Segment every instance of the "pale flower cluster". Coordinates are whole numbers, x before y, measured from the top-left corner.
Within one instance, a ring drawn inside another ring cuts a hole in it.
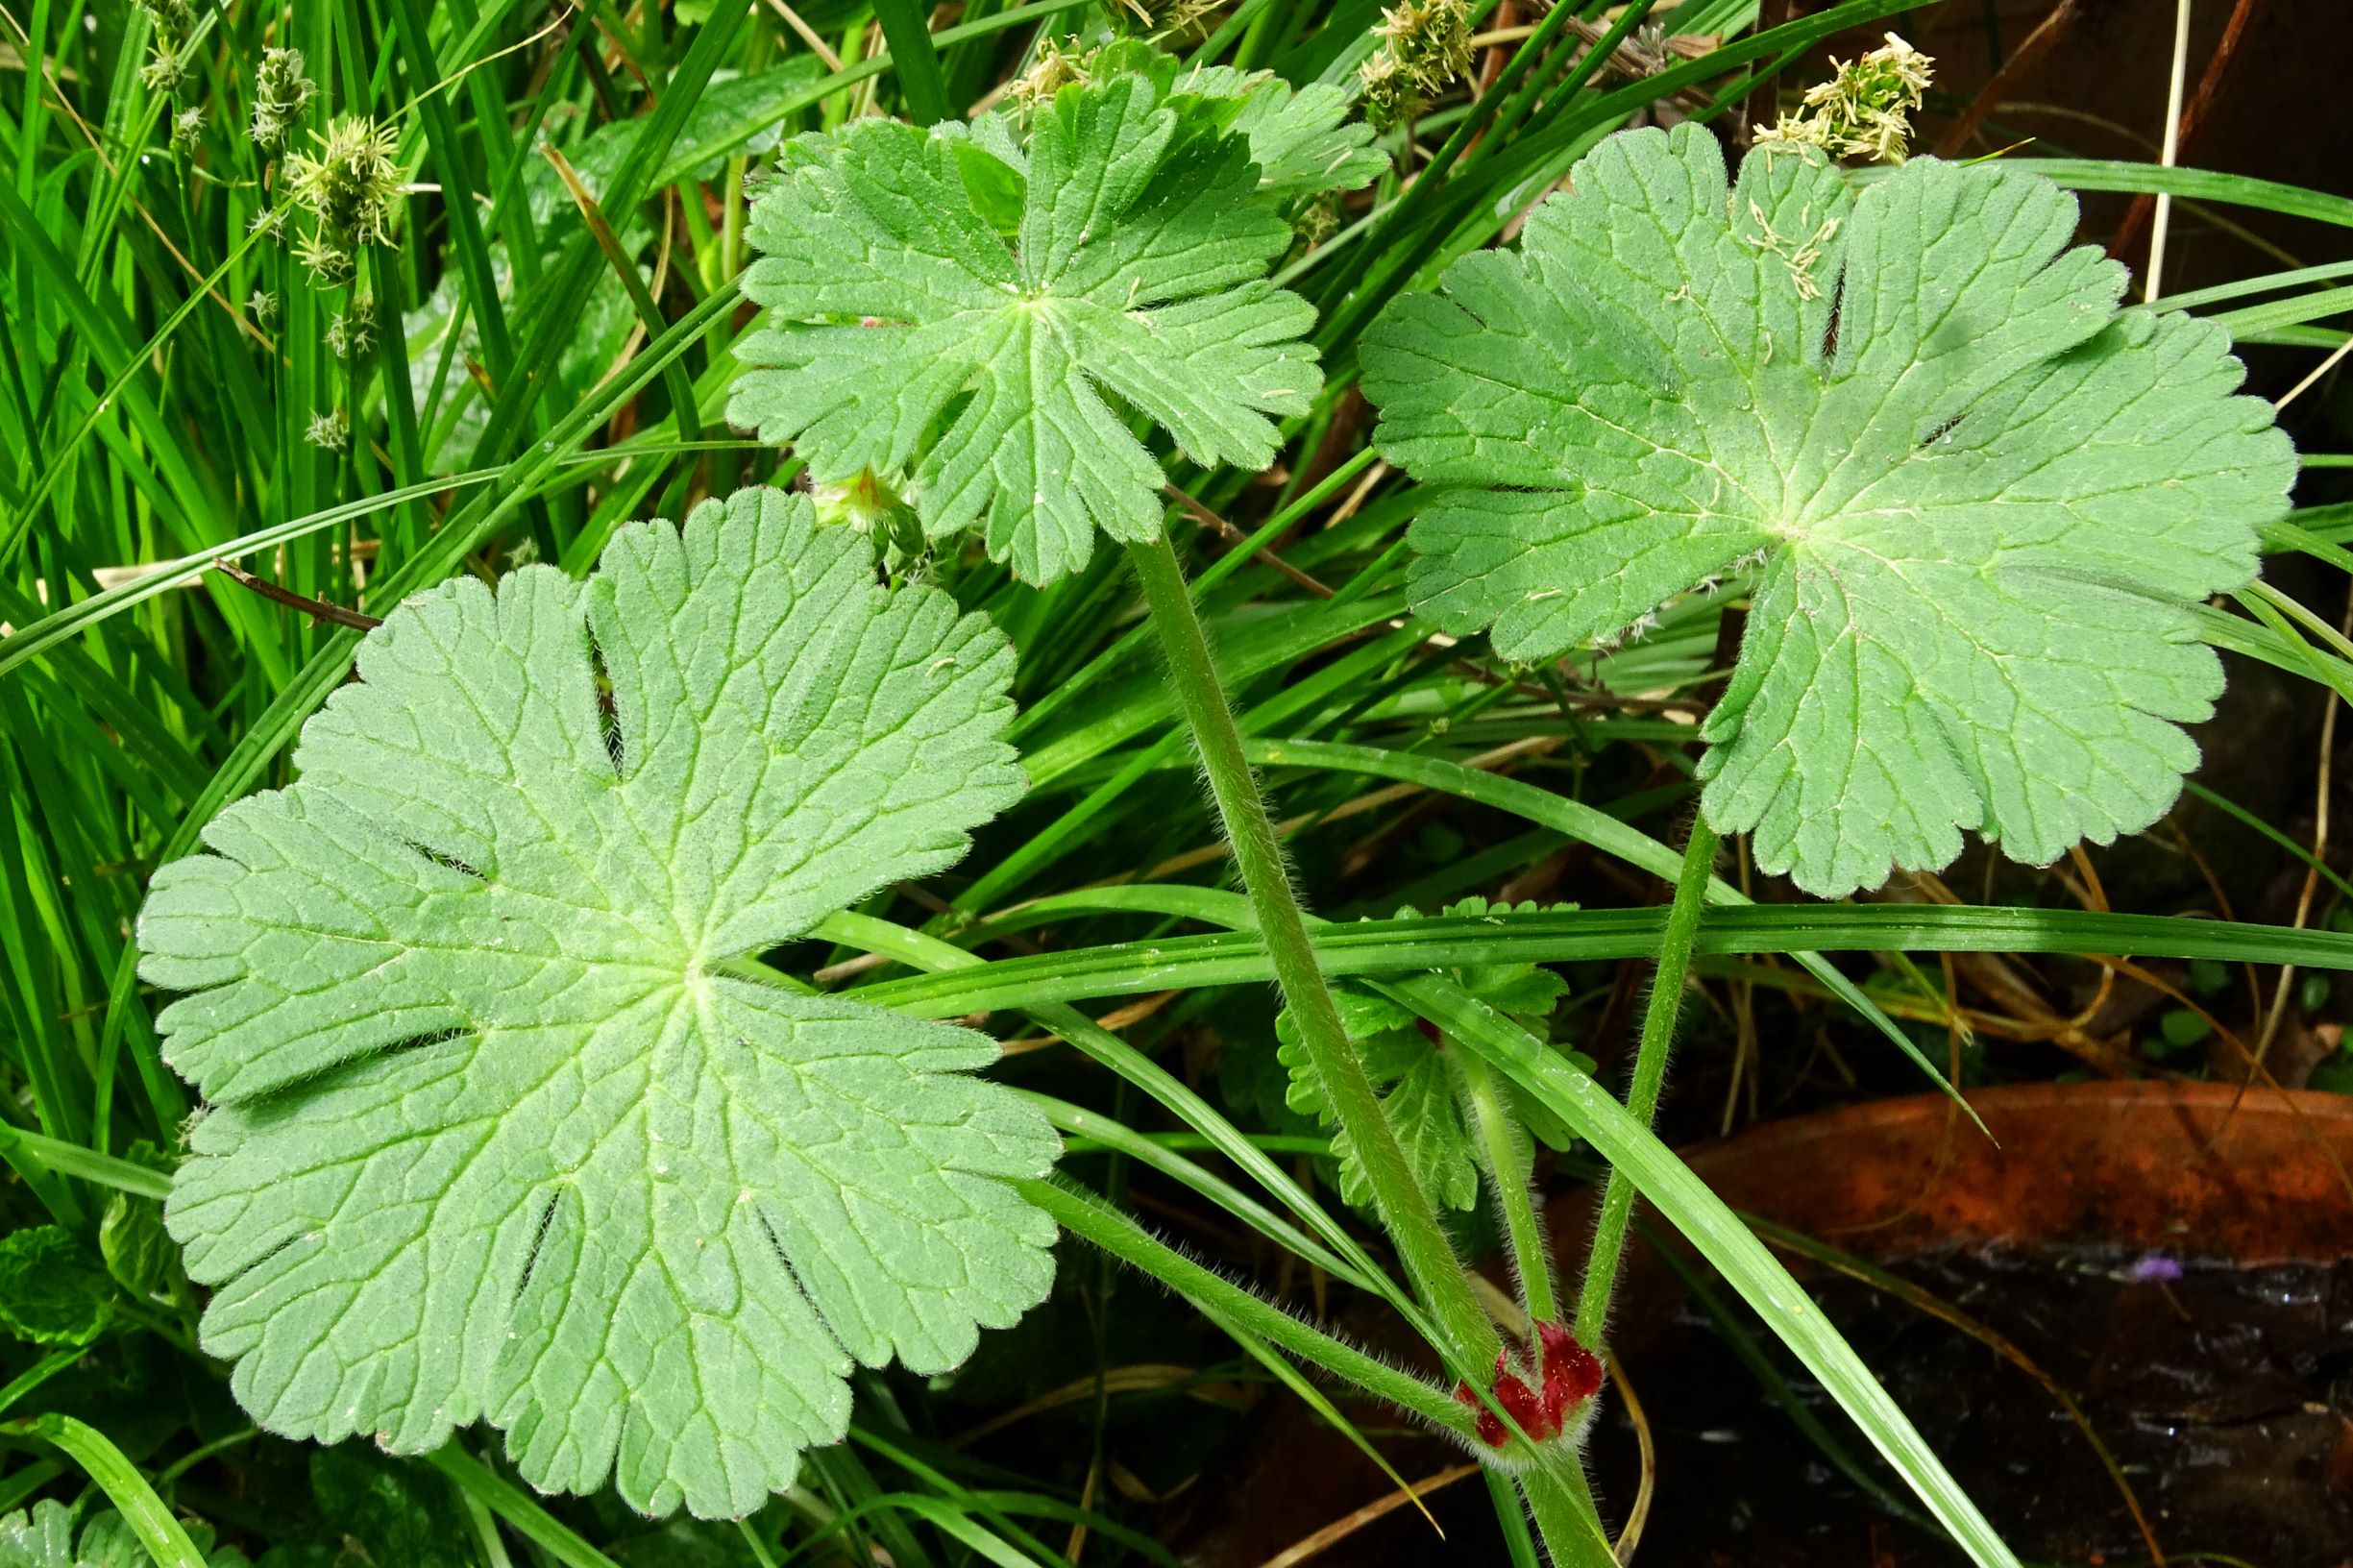
[[[1819,147],[1832,157],[1899,164],[1906,159],[1911,132],[1909,114],[1920,107],[1932,77],[1933,60],[1892,32],[1885,35],[1885,44],[1851,63],[1833,60],[1834,77],[1806,90],[1799,113],[1783,112],[1775,126],[1756,131],[1756,144],[1803,144]]]

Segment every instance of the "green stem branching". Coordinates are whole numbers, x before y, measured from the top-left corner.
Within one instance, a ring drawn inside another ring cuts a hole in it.
[[[1549,1252],[1529,1185],[1530,1172],[1522,1156],[1523,1139],[1492,1071],[1481,1057],[1457,1049],[1452,1053],[1477,1130],[1479,1155],[1493,1187],[1522,1289],[1523,1303],[1531,1321],[1556,1321],[1557,1309]]]
[[[1626,1103],[1632,1115],[1648,1128],[1657,1106],[1719,840],[1703,814],[1695,817],[1665,929]],[[1605,1188],[1581,1292],[1574,1333],[1582,1344],[1599,1348],[1630,1224],[1636,1189],[1624,1171],[1613,1166]]]

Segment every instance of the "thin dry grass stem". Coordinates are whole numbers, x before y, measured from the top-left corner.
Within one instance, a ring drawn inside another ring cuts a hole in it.
[[[2169,169],[2178,163],[2184,118],[2183,109],[2193,0],[2177,0],[2175,31],[2169,69],[2166,122],[2159,164]],[[2160,299],[2172,203],[2170,192],[2158,193],[2152,211],[2148,256],[2144,277],[2144,300]]]
[[[2353,351],[2353,337],[2349,337],[2327,356],[2312,371],[2273,403],[2275,412],[2282,409],[2331,372]]]
[[[1602,1355],[1613,1387],[1623,1405],[1637,1440],[1640,1467],[1636,1494],[1624,1526],[1613,1546],[1613,1556],[1622,1566],[1631,1562],[1653,1504],[1656,1476],[1654,1441],[1647,1413],[1619,1360],[1605,1347]]]
[[[1392,473],[1386,460],[1378,460],[1367,471],[1338,506],[1327,517],[1323,526],[1327,529],[1336,527],[1356,514],[1369,497],[1373,489]]]
[[[1103,1467],[1099,1451],[1091,1460],[1077,1506],[1082,1510],[1091,1510],[1094,1507],[1097,1489]],[[1064,1556],[1072,1568],[1076,1568],[1088,1540],[1089,1531],[1087,1520],[1083,1517],[1073,1523],[1066,1546]]]
[[[569,22],[577,9],[567,2],[550,22],[527,37],[471,61],[427,88],[401,110],[404,114],[426,98],[454,86],[475,71],[508,56],[516,54],[546,38]]]
[[[2175,815],[2169,816],[2167,821],[2184,852],[2199,873],[2215,902],[2217,912],[2224,921],[2236,923],[2237,918],[2233,904],[2212,865]],[[2262,988],[2254,961],[2245,960],[2241,967],[2251,1007],[2259,1010],[2263,1004]]]
[[[948,1447],[960,1450],[1033,1416],[1080,1402],[1113,1394],[1153,1391],[1193,1384],[1199,1377],[1198,1368],[1171,1363],[1135,1363],[1088,1374],[991,1417],[946,1439]]]
[[[2114,977],[2104,970],[2100,989],[2090,1005],[2070,1017],[2050,1007],[2030,978],[2003,954],[1973,953],[1954,957],[1956,971],[2006,1011],[1998,1013],[1961,1009],[1956,992],[1949,997],[1949,1006],[1973,1029],[2003,1039],[2054,1043],[2108,1077],[2123,1077],[2131,1071],[2131,1063],[2115,1045],[2087,1032],[2087,1027],[2107,1002]],[[1922,872],[1911,877],[1910,886],[1926,902],[1958,906],[1962,901],[1936,874]],[[2088,890],[2073,888],[2078,894],[2088,899]]]
[[[1151,994],[1104,1015],[1093,1020],[1098,1027],[1115,1033],[1157,1014],[1170,1002],[1186,992],[1179,991],[1168,991]],[[1062,1042],[1063,1036],[1051,1033],[1024,1037],[1004,1043],[1002,1050],[1005,1055],[1024,1054]]]
[[[2081,880],[2081,887],[2068,884],[2087,909],[2099,914],[2111,913],[2111,906],[2096,869],[2082,845],[2078,844],[2070,847],[2069,856]]]
[[[2219,40],[2192,97],[2173,123],[2177,133],[2177,153],[2186,152],[2212,110],[2239,57],[2239,48],[2249,27],[2264,8],[2264,0],[2237,0]],[[2150,192],[2136,193],[2108,248],[2111,257],[2120,257],[2133,249],[2153,212],[2157,198]]]
[[[839,56],[822,37],[784,0],[768,0],[772,8],[832,73],[838,74],[846,68]]]
[[[2330,839],[2334,745],[2337,723],[2341,705],[2334,687],[2323,687],[2324,709],[2316,767],[2314,843],[2291,927],[2300,930],[2308,922],[2319,882],[2318,864],[2325,859]],[[2297,968],[2292,964],[2281,967],[2269,1004],[2263,1013],[2252,1061],[2259,1066],[2265,1062],[2278,1029]],[[2353,636],[2353,589],[2349,589],[2346,606],[2341,620],[2341,633]]]
[[[1477,1462],[1466,1462],[1448,1467],[1413,1483],[1408,1492],[1392,1491],[1305,1537],[1262,1562],[1259,1568],[1293,1568],[1318,1556],[1338,1542],[1401,1507],[1413,1503],[1482,1470]]]
[[[659,301],[666,286],[675,234],[678,206],[675,187],[665,188],[662,201],[663,230],[653,277],[650,286],[650,297]],[[634,356],[646,339],[648,329],[644,320],[634,323],[615,359],[600,379],[599,385],[603,384],[619,374]]]

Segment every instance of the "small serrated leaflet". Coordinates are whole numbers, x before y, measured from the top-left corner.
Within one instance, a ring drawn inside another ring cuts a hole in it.
[[[1338,983],[1333,992],[1345,1029],[1359,1049],[1397,1137],[1425,1189],[1443,1207],[1465,1211],[1477,1205],[1483,1159],[1452,1068],[1437,1038],[1408,1009],[1364,988]],[[1557,975],[1533,964],[1477,965],[1448,972],[1482,1001],[1543,1037],[1550,1033],[1546,1020],[1566,989]],[[1287,1011],[1277,1018],[1278,1059],[1288,1074],[1287,1104],[1290,1111],[1332,1122],[1331,1106],[1292,1017]],[[1512,1122],[1523,1166],[1530,1152],[1525,1136],[1531,1132],[1554,1148],[1566,1148],[1570,1136],[1557,1119],[1513,1090],[1507,1090],[1517,1113]],[[1345,1128],[1334,1134],[1332,1146],[1344,1200],[1362,1207],[1373,1195]],[[1491,912],[1486,900],[1473,897],[1441,910],[1446,916],[1483,916]],[[1513,913],[1509,905],[1498,905],[1495,913]],[[1572,1059],[1589,1067],[1587,1060],[1570,1052]]]
[[[2169,807],[2198,754],[2182,726],[2207,717],[2222,685],[2218,658],[2196,639],[2195,606],[2255,575],[2259,528],[2281,513],[2296,461],[2265,403],[2243,396],[2224,330],[2185,316],[2118,309],[2125,274],[2092,248],[2069,249],[2077,212],[2070,195],[2025,171],[1917,159],[1858,190],[1816,151],[1783,145],[1752,151],[1733,184],[1708,133],[1689,125],[1611,136],[1532,215],[1517,253],[1481,252],[1452,265],[1438,293],[1401,297],[1366,335],[1363,384],[1382,412],[1379,450],[1424,483],[1447,487],[1416,518],[1409,589],[1418,611],[1450,632],[1487,630],[1504,657],[1545,659],[1623,631],[1673,596],[1746,561],[1759,568],[1738,669],[1703,727],[1703,809],[1718,831],[1751,833],[1756,864],[1827,896],[1951,861],[1970,828],[2031,864],[2148,825]]]
[[[1007,745],[1011,646],[933,588],[885,589],[858,534],[817,526],[808,501],[756,488],[616,535],[587,582],[531,565],[490,587],[465,576],[404,602],[359,648],[357,674],[304,729],[291,788],[239,801],[206,829],[207,852],[159,870],[138,927],[148,982],[185,994],[159,1016],[166,1058],[209,1099],[166,1210],[191,1277],[215,1288],[202,1329],[244,1406],[270,1431],[330,1442],[363,1433],[393,1453],[426,1453],[477,1419],[501,1426],[521,1475],[545,1491],[616,1486],[641,1511],[739,1516],[793,1482],[801,1450],[844,1435],[852,1363],[944,1371],[1045,1294],[1054,1227],[1006,1183],[1044,1172],[1060,1147],[1041,1114],[975,1072],[998,1054],[987,1037],[768,981],[748,960],[887,884],[944,869],[1024,784]]]

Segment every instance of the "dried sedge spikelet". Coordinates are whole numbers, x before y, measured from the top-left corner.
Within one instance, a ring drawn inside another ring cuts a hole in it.
[[[305,431],[306,442],[325,450],[340,451],[349,445],[350,437],[350,425],[344,410],[337,408],[327,413],[316,415],[308,422]]]
[[[398,134],[391,126],[379,127],[364,116],[340,116],[331,123],[316,155],[297,153],[287,160],[287,186],[294,200],[318,218],[322,237],[348,249],[366,243],[391,243],[391,208],[402,185],[395,159]]]
[[[1384,20],[1373,29],[1383,44],[1359,71],[1366,119],[1379,129],[1398,122],[1442,93],[1468,72],[1471,62],[1471,25],[1467,7],[1462,0],[1409,0],[1384,12]]]
[[[1367,58],[1359,70],[1360,100],[1363,118],[1377,131],[1385,131],[1404,120],[1412,107],[1412,95],[1399,69],[1396,60],[1385,48]]]
[[[1024,73],[1014,81],[1007,93],[1026,114],[1052,101],[1063,87],[1089,81],[1094,51],[1066,47],[1066,39],[1055,37],[1042,40],[1036,60]]]
[[[204,120],[203,111],[200,108],[190,107],[174,114],[170,135],[170,145],[184,152],[194,152],[201,141]]]
[[[1208,23],[1223,6],[1225,0],[1123,0],[1124,8],[1140,21],[1154,38],[1162,40],[1188,39],[1206,33]]]
[[[1835,158],[1900,164],[1906,159],[1911,129],[1908,114],[1919,107],[1932,77],[1933,60],[1891,31],[1883,46],[1850,63],[1833,60],[1834,77],[1806,90],[1801,113],[1783,112],[1775,126],[1756,131],[1756,145],[1803,144],[1817,146]]]
[[[1293,233],[1301,242],[1311,247],[1331,238],[1340,229],[1340,209],[1337,193],[1327,191],[1303,206],[1292,220]]]
[[[257,72],[251,135],[254,141],[267,151],[281,149],[317,89],[303,73],[303,54],[297,49],[267,48]]]

